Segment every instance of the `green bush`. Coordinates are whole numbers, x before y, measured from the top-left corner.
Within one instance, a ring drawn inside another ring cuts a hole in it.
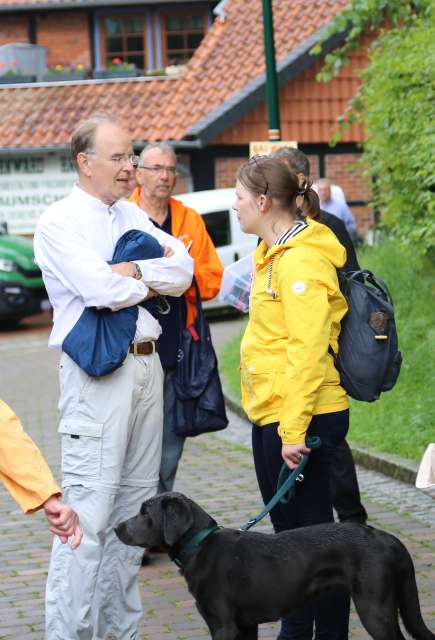
[[[395,304],[400,346],[404,360],[398,382],[393,390],[383,394],[379,400],[371,404],[351,400],[351,423],[349,439],[352,443],[372,449],[396,454],[406,458],[418,460],[427,444],[434,440],[435,426],[435,411],[432,397],[435,380],[435,325],[434,320],[435,268],[428,258],[422,257],[390,240],[384,240],[378,247],[366,247],[359,255],[361,265],[372,270],[388,282]],[[223,375],[224,384],[233,397],[240,399],[239,357],[240,337],[230,341],[219,355],[220,368]]]
[[[434,79],[435,57],[435,0],[351,0],[348,7],[337,15],[323,35],[322,42],[334,34],[343,33],[344,45],[326,55],[324,68],[318,76],[318,80],[329,81],[347,63],[352,52],[358,48],[361,35],[370,32],[378,34],[369,50],[369,64],[361,74],[362,82],[360,93],[355,97],[346,113],[339,117],[339,128],[332,142],[337,142],[343,132],[355,121],[364,125],[363,164],[364,172],[373,182],[373,204],[380,212],[382,225],[389,228],[402,243],[413,245],[413,251],[435,255],[435,88]],[[312,50],[313,54],[320,55],[323,45],[319,42]]]

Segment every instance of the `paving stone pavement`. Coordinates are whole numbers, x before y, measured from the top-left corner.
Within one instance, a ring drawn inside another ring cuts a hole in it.
[[[42,515],[23,516],[4,489],[0,486],[0,640],[43,640],[43,601],[51,538]],[[261,504],[254,475],[249,445],[250,434],[248,424],[231,412],[231,425],[225,432],[189,440],[181,464],[176,488],[195,499],[224,526],[238,526],[260,510]],[[59,478],[59,444],[57,434],[57,353],[46,349],[46,335],[28,335],[0,340],[0,396],[16,410],[26,428],[43,451],[57,478]],[[430,629],[435,632],[435,500],[411,487],[373,472],[358,469],[362,492],[371,523],[395,534],[406,544],[415,562],[423,615]],[[176,567],[164,555],[154,555],[151,565],[141,570],[140,581],[144,607],[144,617],[140,629],[140,640],[206,640],[210,636]],[[353,612],[351,622],[351,640],[361,640],[368,637]],[[278,625],[268,624],[261,627],[260,638],[267,640],[276,639]],[[267,521],[258,530],[270,531]]]

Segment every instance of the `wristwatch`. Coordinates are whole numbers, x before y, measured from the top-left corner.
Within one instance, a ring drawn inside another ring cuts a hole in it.
[[[135,267],[135,272],[133,276],[136,280],[141,280],[142,278],[142,272],[138,264],[137,263],[133,263]]]

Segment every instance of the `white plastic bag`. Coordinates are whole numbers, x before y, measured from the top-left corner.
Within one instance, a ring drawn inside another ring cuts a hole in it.
[[[253,254],[250,254],[231,264],[225,268],[223,275],[219,297],[224,303],[234,307],[240,311],[246,313],[249,309],[249,299],[252,279],[253,267]]]
[[[435,443],[430,443],[427,447],[420,464],[416,480],[416,487],[420,489],[428,489],[435,488]]]

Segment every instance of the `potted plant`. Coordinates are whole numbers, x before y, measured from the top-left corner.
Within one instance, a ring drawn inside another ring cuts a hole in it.
[[[82,80],[86,78],[88,74],[88,72],[82,64],[66,67],[61,64],[57,64],[54,66],[49,68],[42,78],[43,82]]]
[[[119,57],[114,57],[105,69],[98,69],[93,71],[93,77],[97,79],[112,78],[122,78],[135,77],[138,75],[138,71],[135,65],[131,63],[127,63],[122,61]]]
[[[27,74],[22,73],[18,68],[18,64],[16,60],[12,60],[10,64],[5,63],[0,61],[0,84],[30,83],[34,81],[34,76]]]

